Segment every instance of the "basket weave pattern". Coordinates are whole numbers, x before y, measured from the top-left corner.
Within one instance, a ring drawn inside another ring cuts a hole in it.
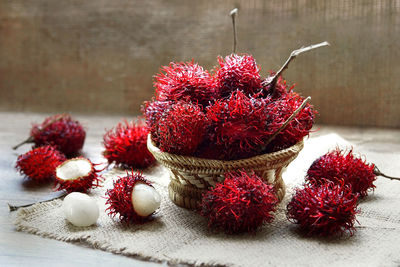
[[[148,149],[161,164],[169,170],[171,181],[169,185],[169,196],[172,201],[179,206],[191,209],[197,209],[204,192],[211,187],[214,187],[218,183],[223,181],[225,171],[245,170],[254,171],[267,182],[273,184],[277,193],[278,199],[282,200],[285,194],[285,185],[282,176],[283,171],[289,163],[295,159],[303,147],[303,140],[293,146],[286,149],[245,159],[229,161],[206,159],[172,154],[162,151],[153,144],[149,134],[147,142]]]

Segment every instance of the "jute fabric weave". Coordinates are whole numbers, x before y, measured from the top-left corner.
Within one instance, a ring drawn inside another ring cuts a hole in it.
[[[344,236],[333,238],[307,238],[299,233],[296,226],[287,221],[285,215],[285,207],[290,197],[293,186],[302,183],[305,172],[314,159],[339,145],[349,147],[347,142],[336,135],[329,135],[306,140],[304,148],[283,175],[288,190],[285,198],[280,205],[274,221],[253,234],[227,235],[208,230],[205,219],[193,212],[175,205],[168,199],[168,173],[164,167],[156,166],[143,173],[155,183],[155,188],[162,194],[162,206],[152,221],[144,224],[128,226],[110,218],[104,213],[105,207],[104,191],[112,185],[112,181],[119,175],[123,175],[124,171],[116,169],[106,175],[107,179],[103,188],[93,190],[91,194],[97,201],[100,207],[101,215],[96,226],[82,228],[74,227],[65,220],[60,207],[61,199],[18,210],[16,226],[18,230],[68,242],[79,243],[115,253],[159,262],[178,263],[200,266],[327,266],[398,266],[400,262],[399,248],[400,230],[400,182],[378,179],[376,191],[360,203],[361,212],[357,217],[360,225],[353,237]],[[386,165],[381,163],[380,168],[390,173],[390,162]]]

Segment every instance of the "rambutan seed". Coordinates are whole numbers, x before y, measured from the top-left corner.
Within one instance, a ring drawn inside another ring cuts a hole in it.
[[[243,171],[237,172],[229,172],[225,173],[225,179],[223,183],[219,183],[212,189],[204,193],[201,205],[201,214],[207,218],[209,227],[220,229],[230,234],[244,232],[250,232],[254,231],[264,223],[272,221],[274,217],[273,212],[275,211],[278,200],[273,186],[265,183],[260,177],[253,173],[247,173]]]
[[[39,182],[45,181],[54,178],[55,174],[55,170],[57,166],[66,160],[65,156],[60,152],[51,146],[44,146],[35,148],[28,152],[19,156],[16,163],[16,167],[19,172],[34,181]]]
[[[101,186],[98,184],[102,181],[102,177],[98,173],[102,170],[97,170],[94,165],[90,160],[83,157],[77,157],[65,161],[56,168],[56,190],[64,190],[69,193],[72,192],[87,192],[91,188]]]
[[[351,185],[345,184],[343,180],[337,180],[340,182],[336,183],[326,180],[321,184],[305,184],[303,188],[297,188],[292,198],[287,207],[287,218],[292,222],[300,225],[301,230],[308,235],[330,236],[340,233],[348,232],[352,235],[355,232],[354,223],[356,219],[358,194],[353,194]]]

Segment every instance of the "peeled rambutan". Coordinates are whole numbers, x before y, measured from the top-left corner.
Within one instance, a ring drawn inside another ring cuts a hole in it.
[[[46,181],[54,178],[55,174],[55,170],[57,166],[66,160],[65,156],[60,152],[51,146],[40,146],[42,147],[35,148],[28,152],[19,156],[16,163],[16,167],[20,172],[20,173],[25,175],[32,180],[38,182]]]
[[[72,119],[70,115],[66,114],[58,114],[46,118],[40,125],[34,124],[31,130],[30,136],[27,140],[16,146],[12,149],[17,149],[21,145],[27,143],[34,143],[36,147],[47,145],[51,145],[56,147],[59,151],[63,153],[67,156],[73,156],[77,154],[82,149],[85,139],[86,133],[84,129],[81,124],[77,121]]]
[[[243,171],[231,172],[225,173],[225,181],[216,185],[215,188],[204,193],[201,205],[201,214],[207,218],[209,227],[213,227],[224,230],[227,233],[232,233],[249,232],[254,231],[264,223],[272,221],[274,217],[273,213],[278,202],[273,186],[265,183],[260,177],[253,173],[247,173]]]
[[[312,105],[307,103],[305,106],[296,116],[271,142],[266,149],[267,152],[272,152],[287,148],[295,144],[300,141],[309,134],[314,122],[314,118],[316,113]],[[300,107],[304,100],[301,96],[294,92],[290,92],[281,99],[271,102],[267,106],[268,119],[267,126],[270,132],[276,132],[294,112],[298,108]]]
[[[155,80],[154,84],[156,91],[156,100],[161,101],[178,101],[182,100],[190,102],[198,103],[206,107],[210,101],[215,98],[215,90],[214,79],[209,73],[196,63],[190,62],[182,63],[184,62],[176,63],[172,62],[168,66],[164,66],[159,74],[155,76]]]
[[[113,188],[106,191],[106,199],[107,197],[106,205],[110,205],[106,210],[111,217],[115,217],[118,213],[120,221],[129,222],[140,223],[145,221],[159,208],[160,204],[161,198],[150,182],[145,179],[141,173],[134,173],[132,170],[132,173],[127,173],[127,176],[121,177],[113,183]]]
[[[253,94],[261,90],[262,86],[261,84],[262,80],[260,76],[260,70],[253,56],[245,54],[242,55],[232,54],[224,58],[218,57],[218,61],[220,66],[216,69],[215,74],[216,81],[218,94],[222,97],[228,97],[234,92],[238,89],[242,91],[247,95]]]
[[[376,167],[373,163],[368,163],[363,159],[353,154],[352,150],[347,152],[337,149],[326,154],[314,161],[307,172],[306,181],[318,184],[322,184],[327,180],[334,182],[341,182],[342,180],[347,184],[351,185],[353,193],[360,194],[362,198],[367,195],[369,190],[376,188],[373,183],[377,177],[375,171]]]
[[[95,165],[90,160],[83,157],[77,157],[65,161],[56,168],[55,173],[56,180],[56,184],[55,188],[60,191],[64,190],[69,193],[72,192],[87,192],[91,188],[98,187],[102,179],[98,172],[102,171],[97,169],[96,170]]]
[[[294,223],[299,224],[301,229],[308,235],[330,236],[339,233],[343,233],[347,231],[353,234],[355,230],[354,226],[355,216],[358,211],[357,206],[358,195],[352,193],[351,185],[345,184],[343,180],[339,180],[338,184],[327,180],[320,185],[314,184],[305,184],[303,188],[297,188],[292,198],[287,207],[287,216],[289,220]]]
[[[151,165],[155,160],[153,156],[147,148],[147,142],[148,130],[145,124],[141,121],[130,123],[126,121],[118,124],[115,128],[108,131],[103,138],[103,143],[105,150],[102,155],[108,160],[109,164],[114,163],[121,166],[133,168],[145,168]]]
[[[161,151],[182,155],[193,155],[199,145],[203,140],[208,122],[205,115],[199,106],[195,104],[180,101],[174,104],[169,111],[161,116],[158,122],[156,136],[151,136]]]
[[[222,99],[218,100],[212,105],[207,108],[207,116],[210,121],[210,138],[214,144],[225,146],[225,150],[220,152],[225,154],[225,159],[227,160],[250,157],[258,154],[261,150],[266,137],[273,133],[267,129],[267,121],[268,115],[265,108],[265,104],[262,100],[251,97],[247,97],[242,91],[237,90],[227,99]]]

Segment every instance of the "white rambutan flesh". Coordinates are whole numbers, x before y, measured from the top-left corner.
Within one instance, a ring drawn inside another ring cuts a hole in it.
[[[84,158],[77,158],[79,159],[69,160],[63,164],[58,169],[57,167],[56,173],[57,177],[62,180],[74,180],[83,177],[88,176],[92,170],[93,166],[91,162],[88,160]]]
[[[94,199],[87,195],[82,193],[74,192],[67,195],[64,199],[62,206],[63,211],[66,218],[70,223],[76,226],[80,227],[84,227],[89,226],[95,224],[99,216],[99,208],[97,204]]]
[[[139,216],[146,217],[154,213],[160,206],[161,201],[161,197],[159,193],[153,187],[143,183],[138,182],[133,188],[132,193],[132,204],[135,211]]]

